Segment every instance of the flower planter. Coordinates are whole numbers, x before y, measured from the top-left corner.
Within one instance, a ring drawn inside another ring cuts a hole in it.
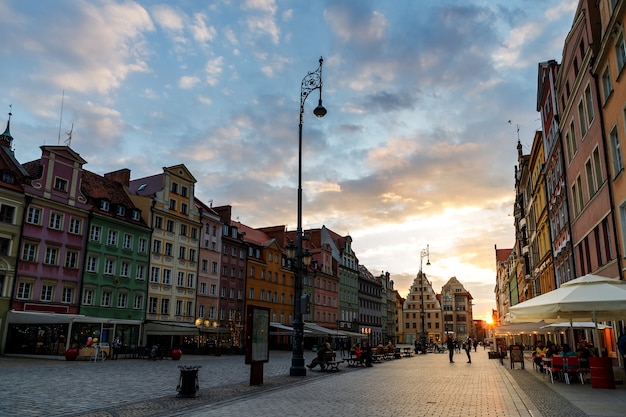
[[[171,359],[174,360],[178,360],[180,359],[182,355],[182,351],[179,349],[172,349],[170,352]]]
[[[74,361],[79,355],[79,350],[75,348],[70,348],[65,351],[65,356],[66,360],[70,361]]]

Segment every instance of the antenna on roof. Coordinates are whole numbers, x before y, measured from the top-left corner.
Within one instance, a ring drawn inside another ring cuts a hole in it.
[[[64,99],[64,89],[62,92],[62,100],[61,107],[60,118],[59,127],[58,140],[57,144],[60,145],[61,128],[63,111]]]
[[[65,133],[68,135],[68,136],[64,143],[69,147],[71,147],[72,134],[73,130],[73,123],[72,123],[70,131]]]
[[[211,200],[210,198],[209,203],[210,208],[212,208],[213,200],[212,198]]]

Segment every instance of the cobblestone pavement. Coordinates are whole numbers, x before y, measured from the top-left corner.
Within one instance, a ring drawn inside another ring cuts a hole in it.
[[[623,415],[626,408],[626,390],[620,385],[617,390],[594,390],[588,385],[551,384],[529,365],[523,370],[501,366],[498,360],[488,360],[486,352],[480,350],[472,355],[472,363],[467,365],[465,355],[455,355],[456,363],[450,364],[446,355],[428,354],[384,362],[371,368],[349,368],[342,364],[340,373],[308,371],[306,377],[288,377],[291,352],[271,351],[269,363],[264,364],[264,383],[260,386],[249,386],[250,366],[244,364],[243,356],[198,356],[184,355],[181,361],[129,359],[94,363],[85,361],[72,362],[0,356],[0,416],[90,416],[101,417],[122,416],[137,417],[160,416],[298,416],[321,415],[344,416],[474,416],[575,416],[614,417]],[[179,366],[199,365],[199,390],[196,398],[176,398]],[[306,352],[308,362],[313,356],[312,352]]]

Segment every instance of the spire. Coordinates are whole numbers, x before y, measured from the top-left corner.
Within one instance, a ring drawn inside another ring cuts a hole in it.
[[[12,110],[12,105],[9,105],[10,109],[8,114],[9,116],[7,123],[7,125],[5,130],[0,136],[0,144],[1,146],[5,146],[11,149],[13,137],[11,136],[10,129],[10,119],[12,115],[11,108]]]

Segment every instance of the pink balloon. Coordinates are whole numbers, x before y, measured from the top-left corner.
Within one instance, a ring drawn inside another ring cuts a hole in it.
[[[88,337],[87,340],[88,342],[92,342],[92,337]]]

